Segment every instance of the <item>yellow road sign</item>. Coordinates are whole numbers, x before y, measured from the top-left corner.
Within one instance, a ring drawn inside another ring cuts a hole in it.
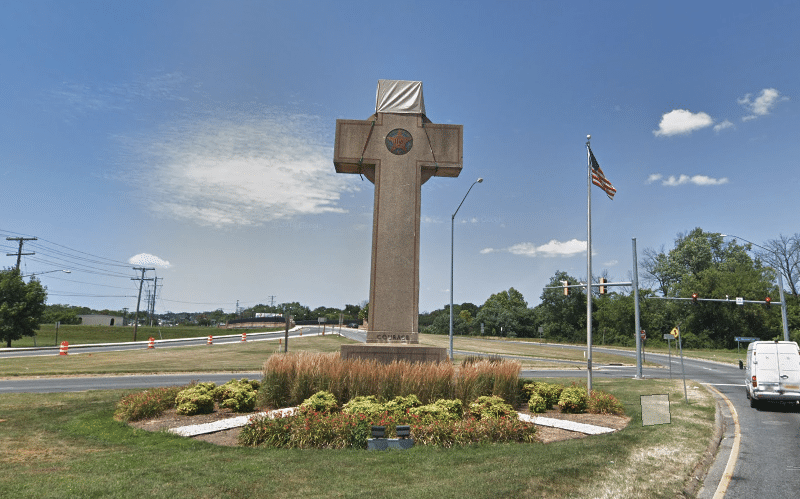
[[[676,339],[679,337],[680,333],[680,331],[678,327],[676,326],[671,332],[671,333]]]

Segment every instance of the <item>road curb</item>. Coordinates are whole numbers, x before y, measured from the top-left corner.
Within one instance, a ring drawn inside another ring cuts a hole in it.
[[[695,497],[699,499],[708,499],[719,497],[721,486],[723,495],[728,483],[725,483],[726,469],[730,463],[732,453],[739,451],[734,449],[736,442],[736,430],[737,422],[731,411],[727,397],[710,385],[705,385],[715,398],[716,406],[714,433],[702,460],[693,471],[691,479],[684,492],[688,497]]]

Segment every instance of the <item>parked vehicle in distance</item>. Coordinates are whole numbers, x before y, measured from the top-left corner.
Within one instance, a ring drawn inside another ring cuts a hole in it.
[[[750,343],[748,347],[746,363],[743,367],[745,371],[745,383],[746,391],[751,407],[757,407],[760,403],[769,401],[800,404],[800,348],[795,341],[758,341]]]

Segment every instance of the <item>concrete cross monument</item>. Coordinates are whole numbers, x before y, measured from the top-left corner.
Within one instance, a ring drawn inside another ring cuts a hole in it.
[[[421,82],[379,79],[375,113],[366,120],[337,120],[334,151],[334,164],[337,172],[363,175],[375,185],[367,345],[353,345],[341,348],[343,357],[354,356],[376,358],[387,361],[397,358],[408,358],[412,360],[445,360],[446,349],[402,348],[418,344],[419,267],[421,186],[433,176],[456,177],[461,173],[463,126],[434,124],[426,117]]]

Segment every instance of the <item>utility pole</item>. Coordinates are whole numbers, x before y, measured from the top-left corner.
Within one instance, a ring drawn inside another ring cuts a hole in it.
[[[153,318],[155,314],[155,306],[158,284],[158,280],[157,275],[154,279],[154,284],[152,294],[148,291],[148,301],[149,319],[149,323],[152,328],[153,322]]]
[[[142,272],[141,278],[131,278],[131,280],[139,280],[140,282],[136,311],[134,321],[134,336],[133,340],[135,343],[137,334],[138,326],[138,315],[140,308],[140,304],[142,291],[142,287],[145,280],[154,280],[151,278],[145,279],[144,275],[146,271],[151,270],[156,270],[153,268],[132,268],[135,270]]]
[[[6,240],[14,240],[19,242],[19,248],[16,254],[17,258],[16,269],[19,270],[21,262],[21,256],[26,255],[34,255],[36,252],[27,253],[23,253],[22,250],[24,241],[33,241],[38,239],[35,237],[31,238],[17,237],[7,237]],[[7,256],[14,256],[16,253],[7,253],[6,257]]]

